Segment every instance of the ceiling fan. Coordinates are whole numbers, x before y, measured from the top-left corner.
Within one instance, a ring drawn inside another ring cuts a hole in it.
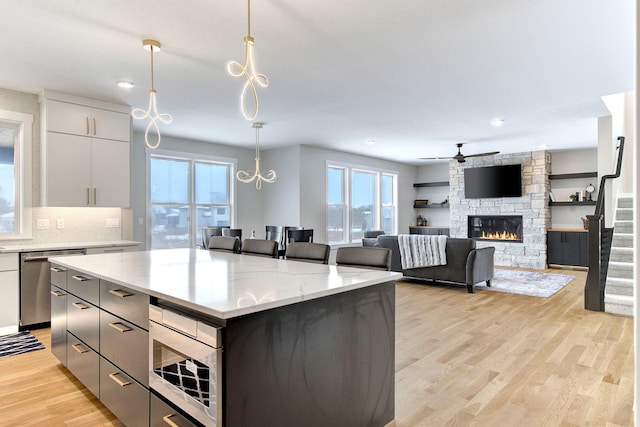
[[[466,158],[480,157],[494,155],[499,153],[499,151],[490,152],[474,154],[470,155],[463,155],[461,152],[461,148],[463,145],[463,143],[457,143],[458,152],[455,156],[451,157],[437,157],[419,158],[425,160],[434,160],[451,159],[456,160],[460,163],[464,163]]]

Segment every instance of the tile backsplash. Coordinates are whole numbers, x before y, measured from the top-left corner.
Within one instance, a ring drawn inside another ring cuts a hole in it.
[[[32,208],[32,243],[45,243],[91,241],[107,241],[123,239],[123,227],[122,208],[98,208],[94,207],[78,208],[46,207],[48,208]]]

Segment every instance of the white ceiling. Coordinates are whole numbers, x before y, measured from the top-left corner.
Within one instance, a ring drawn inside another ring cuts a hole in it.
[[[417,164],[418,157],[454,155],[456,142],[468,141],[463,150],[464,155],[485,151],[517,152],[537,149],[544,143],[551,150],[596,146],[596,118],[608,114],[599,97],[634,89],[635,1],[629,0],[252,0],[252,25],[258,71],[270,78],[269,88],[259,89],[260,112],[256,120],[268,123],[260,134],[263,149],[294,144],[309,144]],[[256,133],[239,112],[239,95],[244,82],[227,74],[226,63],[231,60],[243,61],[247,1],[161,0],[33,0],[4,2],[0,16],[0,87],[34,93],[48,89],[146,108],[149,84],[149,54],[141,48],[143,38],[155,38],[163,44],[163,51],[155,55],[155,84],[160,112],[173,114],[173,124],[161,126],[163,134],[251,148]],[[126,92],[115,85],[120,78],[136,82],[136,87]],[[488,122],[497,116],[507,119],[502,128],[492,128]],[[142,130],[146,124],[134,120],[135,129]]]

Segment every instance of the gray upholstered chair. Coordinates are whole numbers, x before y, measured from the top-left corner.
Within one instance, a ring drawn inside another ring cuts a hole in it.
[[[278,258],[278,242],[273,240],[253,239],[246,239],[243,241],[241,253],[243,254],[276,258]]]
[[[391,267],[391,250],[387,248],[369,247],[340,247],[336,253],[336,264],[340,266],[345,266],[383,270],[390,271]]]
[[[223,228],[222,231],[222,236],[229,237],[234,237],[238,239],[240,243],[239,242],[240,248],[239,246],[238,252],[241,252],[242,248],[242,229],[234,228]]]
[[[365,247],[377,247],[378,245],[377,241],[377,237],[386,233],[382,230],[366,230],[368,231],[364,231],[364,234],[362,240],[362,246]]]
[[[324,264],[328,264],[330,249],[329,245],[319,243],[299,242],[292,242],[287,247],[285,257],[288,260],[292,260],[316,263]]]
[[[208,226],[202,228],[202,245],[203,249],[208,249],[209,242],[213,236],[222,236],[222,228],[231,228],[228,226]]]
[[[238,253],[240,248],[240,240],[235,237],[217,236],[213,236],[210,240],[208,246],[208,250],[218,251]]]
[[[291,230],[301,230],[304,228],[300,226],[285,226],[283,227],[282,228],[282,233],[280,241],[279,252],[279,256],[283,257],[285,254],[288,242],[288,231]]]

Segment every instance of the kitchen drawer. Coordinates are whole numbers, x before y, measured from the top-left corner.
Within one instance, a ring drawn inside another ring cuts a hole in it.
[[[148,388],[149,341],[148,332],[124,320],[105,311],[101,310],[100,315],[100,351],[101,355],[120,368],[139,382]]]
[[[100,389],[99,384],[100,378],[99,374],[100,364],[100,359],[99,355],[83,342],[76,337],[72,333],[67,333],[67,367],[71,373],[87,387],[96,397],[100,398]]]
[[[73,295],[68,294],[67,299],[67,330],[86,343],[93,349],[99,352],[99,337],[100,309],[97,307]]]
[[[51,352],[63,365],[67,366],[67,292],[53,285],[51,287],[51,332],[50,336],[51,340]]]
[[[100,400],[121,422],[130,427],[143,426],[149,426],[149,391],[136,382],[129,376],[102,357],[100,359]]]
[[[56,286],[64,290],[67,290],[67,274],[68,268],[64,267],[58,265],[52,264],[50,268],[50,276],[51,284]]]
[[[18,270],[19,266],[19,257],[17,253],[9,253],[5,254],[0,254],[0,271],[7,271]]]
[[[100,280],[100,304],[101,308],[108,311],[141,327],[148,331],[149,317],[149,296],[105,280]]]
[[[152,393],[150,395],[150,427],[166,427],[170,425],[175,425],[181,427],[195,427],[198,425],[190,421],[176,409]]]
[[[67,273],[68,277],[67,284],[67,290],[71,293],[97,306],[99,305],[99,279],[95,278],[92,276],[70,269]]]

